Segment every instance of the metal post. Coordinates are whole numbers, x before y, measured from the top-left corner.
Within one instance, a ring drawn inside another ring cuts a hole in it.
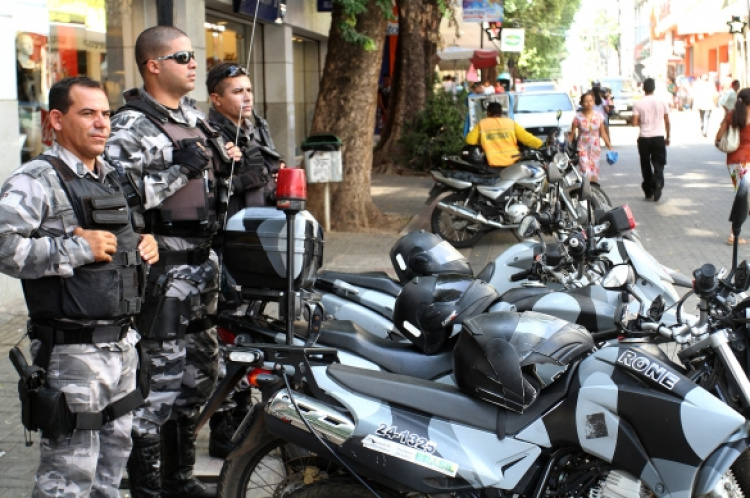
[[[324,227],[326,231],[330,231],[330,183],[326,181],[324,191]]]
[[[286,343],[289,347],[293,344],[294,336],[295,301],[294,278],[294,271],[295,221],[297,210],[285,210],[287,227],[287,266],[286,313]]]

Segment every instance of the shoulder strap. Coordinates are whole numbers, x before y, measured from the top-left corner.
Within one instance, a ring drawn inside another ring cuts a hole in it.
[[[43,160],[49,163],[56,172],[61,181],[61,185],[67,196],[75,212],[80,224],[84,224],[86,219],[83,212],[83,208],[77,197],[73,195],[72,191],[70,189],[69,182],[79,178],[60,158],[54,156],[42,154],[37,159]]]

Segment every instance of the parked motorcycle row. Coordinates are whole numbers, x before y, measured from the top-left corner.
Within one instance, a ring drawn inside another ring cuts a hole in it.
[[[265,208],[249,208],[228,222],[227,268],[249,305],[244,313],[223,313],[218,325],[236,339],[228,354],[228,373],[200,419],[204,422],[239,381],[245,377],[257,392],[256,403],[234,435],[235,448],[222,466],[219,494],[229,497],[623,497],[750,497],[750,424],[750,346],[748,340],[750,264],[737,261],[737,244],[729,270],[704,265],[687,278],[663,266],[640,244],[629,207],[611,208],[603,194],[581,177],[574,198],[561,161],[543,166],[539,188],[520,186],[517,177],[503,204],[545,191],[553,193],[513,222],[520,240],[477,273],[449,241],[427,232],[408,233],[395,244],[390,254],[397,280],[382,272],[352,274],[319,270],[322,254],[322,230],[309,214],[297,215],[295,249],[297,323],[289,345],[283,316],[276,320],[265,313],[266,303],[283,298],[282,220]],[[742,181],[730,214],[735,241],[748,214],[747,186]],[[251,245],[267,256],[268,262],[245,275],[242,255]],[[518,164],[528,175],[525,186],[537,181],[531,166]],[[266,272],[263,289],[255,289],[259,272]],[[468,199],[484,188],[474,181]],[[685,303],[698,300],[697,313]]]

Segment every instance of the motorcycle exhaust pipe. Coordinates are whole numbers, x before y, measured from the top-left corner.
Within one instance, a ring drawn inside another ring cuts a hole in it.
[[[461,218],[495,228],[504,229],[510,229],[517,228],[519,225],[507,225],[494,221],[488,220],[481,214],[464,206],[460,206],[453,204],[447,204],[441,201],[436,206],[436,208]]]
[[[317,434],[336,445],[340,445],[352,435],[356,427],[352,420],[329,406],[309,396],[294,392],[293,397],[302,415]],[[296,409],[287,391],[278,391],[265,408],[266,414],[274,417],[299,429],[309,432],[305,423]]]

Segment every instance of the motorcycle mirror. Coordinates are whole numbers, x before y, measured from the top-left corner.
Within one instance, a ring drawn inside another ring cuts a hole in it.
[[[745,177],[743,177],[738,187],[729,217],[729,220],[732,224],[732,229],[736,236],[739,235],[742,225],[746,221],[748,214],[748,189]]]
[[[559,121],[561,118],[562,114],[562,110],[558,109],[556,115],[556,119],[558,122],[558,127],[559,125]]]
[[[518,230],[518,235],[522,238],[527,238],[531,237],[537,233],[541,229],[539,222],[533,215],[529,215],[524,217],[519,225]]]
[[[608,290],[623,290],[635,283],[635,274],[630,265],[624,264],[620,264],[614,266],[604,277],[602,280],[602,287]]]

